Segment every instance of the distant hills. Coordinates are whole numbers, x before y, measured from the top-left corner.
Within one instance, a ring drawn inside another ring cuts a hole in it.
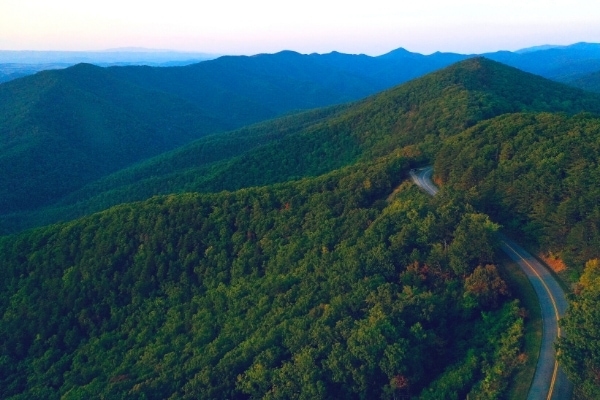
[[[227,129],[227,125],[213,118],[191,103],[166,93],[153,92],[117,79],[105,69],[87,64],[81,64],[64,70],[48,71],[0,85],[0,155],[1,183],[0,208],[3,212],[42,206],[92,180],[141,160],[186,143],[204,134]]]
[[[485,57],[510,65],[525,71],[540,75],[549,79],[558,80],[562,81],[578,74],[588,73],[596,71],[600,71],[600,44],[592,43],[579,43],[568,46],[560,47],[553,47],[546,49],[535,51],[520,52],[516,53],[506,51],[484,54]]]
[[[132,64],[163,65],[173,63],[172,66],[182,62],[191,63],[215,58],[218,56],[210,54],[193,52],[182,52],[166,50],[159,50],[140,48],[116,48],[103,51],[16,51],[0,50],[0,64],[11,63],[30,64],[46,64],[59,63],[64,64],[91,63],[99,65]]]
[[[18,63],[5,63],[0,65],[0,83],[6,82],[23,77],[34,74],[38,72],[46,70],[61,69],[67,68],[71,65],[67,63],[40,63],[36,64]]]
[[[558,48],[564,48],[568,46],[560,45],[541,45],[539,46],[534,46],[525,48],[515,51],[515,53],[527,53],[536,51],[553,49]]]
[[[100,66],[123,65],[147,65],[161,67],[187,65],[214,58],[218,56],[201,53],[189,53],[164,50],[163,51],[140,48],[123,48],[94,52],[62,51],[12,51],[0,50],[0,83],[5,82],[45,70],[58,69],[64,69],[79,63],[88,63]]]
[[[64,68],[77,63],[90,63],[101,66],[122,65],[144,65],[162,67],[188,65],[217,58],[217,55],[133,48],[122,48],[99,52],[17,51],[0,51],[0,83],[45,69]],[[312,54],[304,56],[318,59],[322,63],[369,80],[373,83],[373,78],[381,85],[375,90],[380,90],[432,71],[435,67],[440,68],[477,54],[435,53],[428,55],[414,53],[401,48],[380,56],[355,55],[335,52],[327,54]],[[600,70],[600,44],[592,43],[578,43],[566,46],[550,45],[536,46],[512,52],[502,51],[480,54],[486,57],[550,79],[563,80],[578,74],[588,73]],[[404,63],[400,67],[396,62],[400,60]],[[246,55],[237,57],[245,59]]]

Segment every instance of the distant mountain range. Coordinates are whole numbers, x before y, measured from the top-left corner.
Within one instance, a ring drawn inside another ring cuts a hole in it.
[[[120,48],[97,52],[33,51],[0,51],[0,83],[43,70],[67,67],[79,63],[89,63],[101,66],[121,65],[182,66],[217,58],[218,55],[202,53],[181,52],[140,48]],[[481,54],[486,57],[547,78],[564,81],[575,76],[600,70],[600,44],[592,43],[577,43],[569,46],[555,45],[541,45],[514,51],[503,51]],[[420,76],[430,71],[430,66],[437,64],[439,68],[477,54],[435,53],[427,56],[400,48],[386,54],[374,57],[363,55],[344,54],[335,52],[321,55],[311,54],[306,56],[321,58],[327,64],[355,74],[370,76],[377,75],[382,79],[386,74],[395,85],[401,82],[393,77],[395,75],[393,61],[402,60],[409,64],[401,74],[405,77],[408,69],[412,69],[412,77]]]
[[[0,83],[5,82],[45,70],[56,69],[63,69],[79,63],[89,63],[100,66],[123,65],[145,65],[166,67],[187,65],[215,58],[219,56],[202,53],[180,52],[165,50],[155,50],[139,48],[122,48],[96,52],[58,51],[12,51],[0,50]]]
[[[525,53],[543,50],[547,50],[557,48],[564,48],[568,46],[560,45],[541,45],[539,46],[534,46],[526,48],[525,48],[515,51],[515,53]]]
[[[529,72],[554,80],[564,80],[576,75],[598,71],[600,71],[600,44],[592,43],[579,43],[568,46],[560,47],[552,47],[545,49],[521,52],[510,52],[506,51],[483,54],[486,57],[520,69]]]
[[[569,85],[583,89],[589,91],[600,93],[600,71],[596,71],[596,72],[580,74],[568,77],[561,79],[561,81]]]
[[[11,172],[0,175],[0,209],[2,213],[31,209],[52,203],[66,194],[105,175],[209,134],[233,129],[293,112],[357,100],[388,87],[434,70],[457,59],[455,55],[438,54],[425,57],[402,51],[397,51],[380,58],[333,53],[326,55],[302,55],[292,52],[246,57],[225,57],[188,66],[163,68],[140,66],[102,68],[88,64],[81,64],[61,70],[46,71],[2,84],[0,91],[0,170]]]
[[[193,52],[182,52],[167,50],[159,50],[140,48],[117,48],[103,51],[18,51],[0,50],[0,64],[12,63],[15,64],[54,64],[58,63],[72,65],[79,63],[93,63],[98,65],[129,64],[138,64],[142,63],[152,65],[187,62],[188,63],[197,62],[218,57],[212,54]]]

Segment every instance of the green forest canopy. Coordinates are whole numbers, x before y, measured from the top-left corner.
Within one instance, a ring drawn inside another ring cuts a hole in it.
[[[598,163],[600,156],[600,117],[588,114],[569,115],[544,113],[538,114],[527,113],[506,115],[483,122],[445,142],[435,162],[436,175],[442,182],[455,190],[463,191],[467,200],[522,237],[531,240],[544,251],[559,254],[570,267],[580,271],[588,260],[600,257],[600,190],[600,169]]]
[[[509,292],[496,261],[495,220],[514,230],[521,229],[546,246],[570,244],[570,227],[549,238],[535,223],[540,210],[552,214],[562,205],[562,188],[579,194],[576,209],[584,227],[596,222],[583,218],[594,206],[585,175],[577,174],[578,156],[592,169],[594,156],[598,118],[588,114],[521,113],[486,119],[514,111],[597,111],[598,99],[478,58],[364,101],[347,110],[339,109],[301,116],[302,129],[281,130],[264,146],[200,165],[214,173],[194,178],[193,153],[211,143],[207,141],[173,154],[188,154],[177,167],[191,174],[164,190],[197,190],[123,204],[77,220],[0,238],[0,252],[3,256],[0,284],[0,398],[199,398],[331,398],[391,398],[402,393],[426,399],[477,397],[497,398],[505,394],[511,376],[525,357],[522,353],[524,313]],[[444,189],[432,200],[404,180],[413,164],[433,159]],[[540,205],[532,210],[508,183],[495,188],[486,182],[512,171],[522,183],[541,182],[554,198],[532,191]],[[585,152],[559,155],[564,146]],[[245,130],[259,140],[266,130]],[[236,179],[219,181],[218,177],[234,173]],[[155,165],[168,165],[168,154]],[[536,157],[547,162],[538,169]],[[314,116],[320,119],[314,126],[308,121]],[[595,256],[592,246],[584,256]]]
[[[395,393],[408,393],[426,398],[463,397],[468,393],[495,396],[503,392],[519,358],[523,321],[517,304],[511,300],[494,263],[493,223],[464,204],[434,204],[413,186],[406,184],[395,197],[386,201],[393,188],[407,175],[408,163],[401,158],[391,156],[296,182],[217,194],[187,194],[153,198],[145,202],[122,205],[87,218],[0,239],[0,252],[4,256],[0,305],[4,311],[0,325],[2,398],[114,397],[153,398],[268,398],[393,397]]]
[[[269,184],[322,174],[361,160],[368,160],[405,148],[409,155],[423,154],[423,160],[433,161],[442,141],[483,120],[507,113],[526,111],[540,111],[576,113],[582,111],[600,112],[600,96],[574,89],[482,58],[477,58],[462,62],[351,105],[313,111],[276,120],[226,134],[211,136],[101,179],[56,201],[48,207],[25,213],[11,213],[0,218],[0,230],[11,232],[85,215],[121,203],[146,199],[152,195],[194,191],[215,192]],[[52,189],[51,180],[43,182]]]

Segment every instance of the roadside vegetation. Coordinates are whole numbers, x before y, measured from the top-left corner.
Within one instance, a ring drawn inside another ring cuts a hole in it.
[[[600,365],[594,354],[600,334],[597,311],[600,307],[597,278],[600,253],[600,207],[598,203],[600,175],[598,160],[600,156],[600,117],[590,114],[567,115],[542,113],[538,114],[516,114],[503,116],[484,122],[445,142],[436,160],[436,173],[439,180],[452,187],[464,191],[466,200],[473,203],[477,209],[486,212],[496,221],[501,221],[511,234],[529,242],[542,253],[543,257],[561,263],[566,269],[559,275],[566,279],[567,293],[571,292],[567,314],[560,322],[567,337],[559,340],[559,361],[574,384],[577,398],[586,399],[598,398],[600,387],[596,372]]]

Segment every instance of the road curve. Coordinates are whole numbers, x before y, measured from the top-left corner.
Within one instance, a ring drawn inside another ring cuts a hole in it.
[[[516,243],[504,235],[500,234],[499,238],[502,250],[521,267],[531,283],[537,295],[541,311],[543,327],[543,336],[535,374],[528,395],[527,400],[562,400],[571,399],[572,387],[561,367],[557,364],[554,342],[562,333],[558,321],[564,314],[567,308],[567,300],[564,292],[552,274],[535,258]],[[410,171],[411,178],[417,185],[431,195],[435,195],[438,190],[431,180],[433,166]]]

